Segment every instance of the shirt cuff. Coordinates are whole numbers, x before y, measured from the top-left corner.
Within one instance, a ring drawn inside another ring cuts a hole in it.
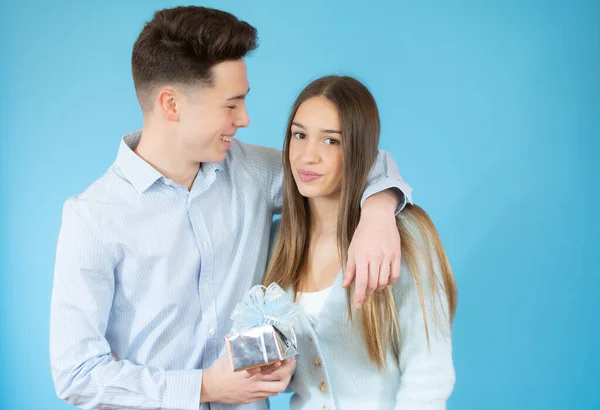
[[[163,403],[163,410],[198,410],[200,407],[200,397],[202,382],[202,370],[182,370],[180,371],[167,371],[165,376],[166,386]]]
[[[407,203],[412,203],[412,189],[403,179],[381,178],[380,180],[370,183],[365,190],[361,199],[361,207],[366,199],[375,194],[391,188],[396,192],[399,198],[399,204],[396,210],[395,215],[400,213]]]

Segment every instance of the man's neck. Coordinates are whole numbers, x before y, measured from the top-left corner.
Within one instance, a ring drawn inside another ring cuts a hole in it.
[[[191,161],[185,156],[178,152],[176,147],[159,131],[144,127],[142,131],[141,138],[138,145],[135,149],[135,153],[161,173],[165,177],[191,190],[194,181],[201,165],[200,163]]]

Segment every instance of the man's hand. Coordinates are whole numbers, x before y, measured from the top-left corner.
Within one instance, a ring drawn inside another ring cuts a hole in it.
[[[398,205],[398,198],[392,191],[387,190],[369,197],[363,204],[360,221],[348,250],[348,258],[343,286],[348,287],[355,279],[354,300],[354,306],[359,309],[366,300],[376,291],[379,291],[392,284],[400,277],[401,257],[401,249],[400,236],[396,225],[395,212]]]
[[[266,399],[285,391],[290,381],[295,365],[295,359],[287,360],[268,366],[233,373],[228,356],[223,356],[213,366],[203,372],[201,396],[201,402],[216,402],[228,404],[245,404]]]

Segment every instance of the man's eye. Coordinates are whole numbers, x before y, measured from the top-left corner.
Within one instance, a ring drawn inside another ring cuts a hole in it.
[[[234,105],[230,106],[227,106],[228,109],[232,110],[238,107]]]

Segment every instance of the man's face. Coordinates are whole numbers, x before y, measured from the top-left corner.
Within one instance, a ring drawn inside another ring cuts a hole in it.
[[[187,87],[184,92],[178,104],[179,114],[179,121],[177,125],[177,132],[181,149],[195,162],[219,162],[223,160],[234,136],[238,128],[249,126],[249,117],[246,109],[245,98],[249,90],[246,67],[244,59],[234,61],[228,61],[217,64],[212,69],[213,85],[209,86]]]

